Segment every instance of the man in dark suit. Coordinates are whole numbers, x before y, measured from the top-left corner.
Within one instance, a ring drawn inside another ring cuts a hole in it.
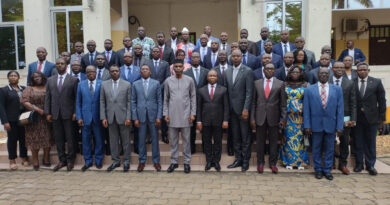
[[[81,170],[85,171],[90,168],[93,164],[93,155],[95,154],[95,164],[98,169],[102,169],[102,163],[104,155],[104,140],[102,134],[102,125],[100,119],[100,90],[102,81],[96,79],[96,69],[92,64],[86,67],[86,72],[88,79],[78,84],[76,103],[76,119],[78,124],[82,129],[83,155],[85,163]],[[94,154],[92,152],[91,135],[93,132],[94,150]]]
[[[309,50],[304,48],[305,43],[305,39],[301,36],[300,36],[295,39],[295,44],[294,44],[296,48],[296,49],[300,49],[305,51],[307,58],[307,64],[308,64],[314,68],[313,65],[314,65],[316,61],[315,60],[315,56],[314,52],[313,52]]]
[[[227,69],[231,68],[231,64],[230,66],[227,62],[227,52],[223,50],[220,50],[218,53],[218,60],[219,64],[212,69],[215,69],[218,75],[218,84],[225,87],[226,86],[225,81],[225,77]]]
[[[287,76],[288,70],[290,69],[294,62],[294,57],[292,52],[289,52],[285,54],[284,58],[284,62],[283,67],[282,67],[276,71],[275,77],[280,80],[283,81],[285,81]]]
[[[353,57],[349,56],[345,56],[343,60],[343,62],[345,66],[345,74],[344,74],[349,80],[353,80],[359,77],[358,76],[356,69],[352,69],[353,61]]]
[[[118,54],[114,51],[112,50],[113,44],[112,40],[110,39],[106,39],[104,42],[104,47],[105,49],[104,54],[106,58],[106,69],[107,69],[112,65],[118,65],[119,63]]]
[[[66,165],[69,172],[74,168],[74,162],[76,157],[74,145],[73,126],[72,121],[76,120],[75,108],[77,87],[78,85],[78,79],[71,76],[66,73],[66,63],[64,59],[60,58],[56,60],[56,67],[58,74],[49,78],[46,87],[46,91],[44,111],[48,122],[53,122],[53,132],[59,159],[59,163],[54,167],[53,171],[57,171]],[[65,142],[67,142],[67,155],[65,152]]]
[[[277,54],[282,57],[284,57],[284,54],[288,52],[292,52],[295,48],[296,49],[295,45],[293,43],[289,42],[289,31],[287,30],[282,30],[281,35],[281,42],[275,45],[273,49],[273,52]]]
[[[332,48],[328,45],[326,45],[322,47],[321,50],[321,55],[325,54],[329,54],[327,55],[332,56]],[[312,68],[316,68],[320,66],[320,61],[317,61],[312,67]],[[335,60],[331,58],[331,61],[330,66],[334,65],[332,64],[336,62]]]
[[[316,178],[321,179],[324,175],[327,180],[330,180],[334,179],[331,173],[332,164],[333,165],[335,133],[340,136],[343,132],[344,122],[344,109],[342,89],[338,86],[328,83],[329,79],[329,69],[321,67],[318,72],[318,76],[319,82],[305,89],[304,105],[304,109],[303,113],[304,117],[304,123],[305,133],[308,135],[312,135],[312,153]],[[322,162],[322,158],[324,158],[323,164]]]
[[[249,131],[249,112],[251,107],[253,90],[253,76],[252,71],[248,66],[243,65],[242,60],[242,55],[240,50],[234,50],[232,53],[232,57],[233,67],[227,70],[225,78],[226,86],[228,90],[229,101],[230,109],[230,115],[231,119],[233,140],[235,156],[235,161],[227,168],[235,168],[241,166],[244,172],[248,170],[249,168],[250,151],[251,141]]]
[[[376,138],[378,125],[383,125],[386,120],[386,106],[385,91],[380,79],[374,78],[368,75],[370,71],[369,67],[367,63],[362,62],[357,65],[358,78],[354,80],[354,86],[356,91],[357,101],[357,119],[354,138],[356,150],[355,153],[356,160],[354,172],[361,172],[363,168],[363,155],[365,158],[365,165],[370,175],[377,175],[377,172],[375,168],[376,156]]]
[[[170,31],[170,35],[172,37],[166,41],[165,44],[167,46],[172,48],[174,52],[175,53],[176,53],[177,47],[177,45],[181,43],[181,40],[176,36],[178,36],[178,32],[176,27],[172,27]]]
[[[184,75],[186,75],[190,77],[194,80],[196,88],[196,92],[198,92],[198,89],[206,85],[207,83],[207,76],[208,70],[200,66],[200,54],[197,52],[193,52],[191,58],[191,60],[192,68],[184,72]],[[190,138],[191,146],[191,152],[192,154],[196,152],[196,146],[195,142],[196,138],[196,122],[194,119],[193,125],[191,128],[191,140]]]
[[[260,34],[261,38],[260,40],[256,42],[256,45],[259,51],[259,55],[263,55],[265,52],[264,45],[265,41],[269,40],[268,38],[269,34],[269,30],[268,27],[265,27],[261,28]],[[273,45],[275,43],[271,41]]]
[[[340,152],[339,163],[338,168],[343,174],[348,175],[350,172],[347,167],[347,160],[349,153],[350,132],[352,127],[354,127],[356,123],[356,92],[354,88],[353,81],[349,80],[348,78],[344,76],[345,72],[345,65],[341,62],[334,63],[332,68],[333,74],[329,79],[329,83],[341,87],[343,92],[344,112],[344,129],[343,134],[338,136],[340,143]]]
[[[132,42],[130,37],[129,36],[125,36],[123,39],[123,42],[124,48],[121,49],[116,52],[118,56],[118,60],[119,66],[122,66],[124,64],[123,60],[123,56],[125,52],[133,53]]]
[[[166,61],[170,66],[175,58],[175,57],[173,49],[168,46],[165,45],[165,36],[163,32],[158,32],[156,35],[157,43],[160,53],[159,59]]]
[[[274,65],[272,63],[266,64],[264,70],[265,78],[255,81],[254,83],[252,100],[251,119],[251,127],[256,130],[257,160],[257,171],[262,174],[264,170],[264,165],[265,143],[267,138],[269,141],[269,164],[273,173],[278,173],[278,169],[276,166],[278,158],[278,154],[277,150],[279,134],[278,132],[279,128],[284,128],[286,117],[286,93],[284,90],[284,82],[279,80],[274,77],[275,69]]]
[[[259,51],[257,46],[255,42],[248,40],[248,52],[253,55],[256,56],[258,56],[260,53],[260,51]],[[248,30],[244,28],[245,29],[241,29],[240,34],[241,41],[243,39],[247,39],[249,34],[248,35]]]
[[[210,52],[207,53],[204,58],[203,66],[208,69],[210,69],[218,65],[219,64],[218,59],[218,55],[219,45],[218,41],[214,40],[212,40],[211,43],[211,48]]]
[[[248,40],[246,39],[241,39],[239,42],[239,50],[241,51],[242,55],[242,64],[246,66],[251,68],[253,70],[257,69],[260,65],[260,59],[248,52]],[[230,63],[232,66],[233,64],[232,59]]]
[[[320,66],[309,71],[310,72],[305,73],[306,75],[307,82],[311,83],[309,84],[314,84],[318,82],[318,72],[320,68],[327,68],[329,71],[331,76],[333,75],[333,71],[331,69],[332,67],[330,63],[331,63],[331,57],[327,54],[322,54],[320,57]]]
[[[79,83],[80,82],[87,79],[86,74],[82,73],[81,72],[81,65],[80,61],[75,60],[75,61],[72,62],[71,67],[71,71],[72,71],[71,75],[74,77],[79,79]]]
[[[261,56],[261,66],[255,70],[253,72],[253,77],[254,81],[261,79],[265,78],[264,77],[264,70],[263,70],[265,66],[266,65],[272,63],[272,58],[270,54],[266,53]]]
[[[204,66],[204,58],[211,50],[211,48],[207,46],[208,40],[208,38],[206,34],[202,34],[200,37],[200,47],[195,48],[192,52],[192,53],[197,52],[200,54],[200,65],[203,66]]]
[[[274,64],[275,68],[275,70],[277,70],[282,67],[283,63],[282,57],[277,54],[272,52],[273,50],[273,45],[271,41],[269,40],[268,40],[264,43],[264,47],[265,53],[270,55],[272,59],[272,63]],[[261,56],[265,54],[260,55]]]
[[[96,42],[94,40],[90,40],[87,42],[87,46],[88,52],[84,54],[82,58],[81,59],[82,72],[85,73],[85,70],[88,65],[92,65],[96,66],[95,61],[97,54],[99,54],[96,50]]]
[[[220,39],[220,43],[219,50],[223,50],[226,51],[227,55],[230,55],[231,51],[231,45],[227,42],[228,40],[228,33],[226,32],[221,32]]]
[[[147,62],[148,58],[147,60],[143,55],[143,49],[141,44],[138,44],[134,46],[134,52],[133,61],[133,65],[134,65],[138,67],[142,66],[143,65]]]
[[[38,47],[36,51],[36,55],[38,59],[38,61],[36,62],[34,62],[28,65],[27,84],[28,85],[31,83],[30,80],[32,74],[38,71],[38,72],[42,72],[45,76],[49,78],[52,74],[54,68],[55,70],[55,64],[50,62],[46,60],[47,53],[46,49],[42,47]]]
[[[343,50],[338,59],[338,61],[342,61],[344,58],[344,57],[348,55],[353,57],[353,61],[355,65],[359,63],[359,62],[363,62],[367,59],[366,58],[364,54],[360,49],[356,48],[354,48],[354,43],[352,40],[348,40],[350,41],[347,41],[347,49]]]
[[[97,79],[100,80],[105,81],[110,79],[111,77],[109,71],[109,69],[105,68],[106,63],[106,59],[104,55],[102,54],[97,54],[95,60],[95,64],[97,68]]]
[[[206,161],[205,170],[208,171],[213,165],[217,171],[220,171],[221,167],[219,163],[221,158],[222,144],[222,129],[228,129],[229,111],[229,106],[228,102],[227,89],[222,86],[217,84],[218,76],[217,72],[213,69],[208,72],[207,76],[208,84],[198,90],[197,99],[197,126],[198,130],[202,132],[204,143],[204,152],[206,156]]]

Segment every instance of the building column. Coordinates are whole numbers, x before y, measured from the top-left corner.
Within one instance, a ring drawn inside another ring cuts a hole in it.
[[[260,38],[260,31],[263,26],[264,26],[265,22],[264,5],[264,1],[242,0],[241,0],[240,9],[241,14],[239,20],[241,22],[238,22],[239,28],[238,33],[239,33],[240,29],[244,28],[248,30],[248,40],[254,41],[255,42],[259,40]],[[240,39],[240,35],[238,34],[238,38]]]
[[[24,27],[25,45],[25,49],[26,65],[27,65],[37,60],[36,53],[36,49],[39,47],[45,47],[48,53],[47,59],[50,61],[54,61],[54,56],[52,56],[52,42],[51,27],[50,4],[50,0],[33,0],[35,1],[28,0],[24,0],[23,3]],[[27,72],[27,67],[26,67],[24,72],[28,73]]]
[[[85,48],[88,40],[95,40],[96,44],[96,51],[104,51],[104,39],[111,39],[111,33],[110,10],[110,1],[106,0],[96,0],[92,1],[84,0],[82,1],[83,11],[83,32]],[[91,5],[87,4],[91,1]],[[87,52],[86,48],[84,52]]]
[[[128,12],[128,0],[111,0],[111,38],[113,42],[113,50],[118,50],[122,48],[123,48],[123,37],[128,36],[129,34]]]
[[[322,46],[331,44],[331,39],[332,17],[332,1],[316,0],[304,0],[305,27],[304,36],[306,40],[306,48],[313,51],[318,59],[320,55]]]

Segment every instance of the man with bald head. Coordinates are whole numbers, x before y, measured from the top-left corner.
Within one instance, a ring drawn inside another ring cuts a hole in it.
[[[273,52],[283,57],[285,53],[290,52],[291,52],[295,49],[296,49],[295,45],[293,43],[289,42],[289,31],[287,30],[282,30],[281,35],[280,33],[281,38],[281,42],[275,45],[273,49]]]
[[[332,57],[332,48],[328,45],[326,45],[322,47],[321,50],[321,55],[323,54],[327,54],[331,57]],[[317,61],[312,68],[315,68],[320,66],[320,61]],[[332,64],[336,62],[335,60],[331,58],[331,59],[330,66],[334,65]]]
[[[170,30],[170,34],[171,38],[166,41],[165,44],[167,46],[172,48],[174,52],[175,54],[177,50],[177,45],[181,43],[182,42],[181,39],[178,38],[178,32],[176,27],[172,27]]]
[[[143,51],[143,57],[146,57],[144,58],[149,59],[150,57],[151,49],[156,46],[155,45],[154,40],[151,38],[146,36],[146,32],[144,27],[140,26],[139,28],[138,26],[137,33],[138,37],[132,40],[133,45],[141,44]]]
[[[217,40],[219,44],[219,39],[211,35],[212,31],[212,30],[211,26],[205,26],[204,29],[204,33],[207,37],[207,47],[210,47],[211,45],[211,41],[213,40]],[[199,48],[201,45],[200,39],[201,38],[197,39],[196,46],[196,48]]]
[[[300,49],[304,50],[307,56],[307,64],[311,65],[312,66],[314,65],[316,61],[315,60],[315,56],[314,52],[313,52],[309,50],[304,48],[305,42],[305,41],[304,37],[300,36],[295,39],[295,43],[296,49]]]
[[[307,73],[306,77],[307,81],[311,84],[314,84],[318,82],[318,70],[321,68],[326,68],[329,70],[331,77],[333,74],[333,73],[331,69],[333,67],[330,65],[331,61],[330,56],[327,54],[322,54],[320,57],[320,66],[314,69],[313,69]]]
[[[30,83],[30,77],[33,73],[38,72],[42,72],[46,77],[50,77],[52,74],[54,67],[55,69],[55,64],[46,60],[47,52],[45,48],[43,47],[38,47],[36,50],[36,55],[38,59],[39,60],[28,65],[27,85],[31,84]]]
[[[258,47],[259,53],[261,55],[265,53],[264,45],[265,41],[270,40],[268,39],[269,37],[269,31],[268,27],[265,27],[261,28],[260,34],[261,38],[260,40],[256,42],[256,46]],[[273,45],[275,43],[271,41]]]
[[[89,65],[93,65],[96,67],[97,65],[95,64],[96,56],[100,53],[96,51],[96,42],[93,40],[89,40],[87,43],[87,48],[88,52],[84,54],[82,58],[81,59],[82,72],[85,73],[86,67]]]

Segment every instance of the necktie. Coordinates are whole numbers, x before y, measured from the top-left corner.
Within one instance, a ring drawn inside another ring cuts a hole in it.
[[[63,76],[60,76],[60,80],[58,84],[58,91],[61,92],[63,84]]]
[[[42,62],[39,62],[38,70],[36,71],[41,72],[42,70]]]
[[[147,96],[147,91],[148,87],[147,80],[146,81],[145,79],[143,84],[145,97]]]
[[[97,69],[99,70],[98,73],[98,79],[101,80],[101,77],[102,69]]]
[[[114,90],[113,94],[114,92],[114,97],[116,97],[118,93],[117,94],[118,88],[118,84],[115,80],[114,83],[114,88],[113,92]]]
[[[127,76],[127,80],[130,81],[131,75],[131,69],[129,65],[127,68],[128,69]]]
[[[90,53],[90,63],[92,66],[93,62],[93,53]]]
[[[214,85],[211,85],[210,98],[212,100],[213,100],[214,92]]]
[[[93,82],[91,80],[90,82],[89,90],[91,95],[92,97],[94,94]]]
[[[264,40],[261,40],[261,54],[264,54],[265,53],[264,46]]]
[[[242,62],[245,66],[247,63],[246,58],[246,54],[243,54],[242,59],[243,57]]]
[[[107,53],[106,57],[107,61],[107,64],[110,60],[110,52],[107,51],[106,53]]]
[[[336,81],[336,85],[339,86],[339,81],[341,80],[337,79]]]
[[[131,52],[131,48],[127,48],[127,52],[131,53],[129,52]]]
[[[233,84],[234,84],[236,77],[238,73],[239,68],[234,68],[233,71],[233,77],[232,75]]]
[[[365,92],[365,83],[364,85],[365,81],[363,80],[361,80],[361,85],[359,90],[361,97],[363,97]]]
[[[226,50],[226,47],[224,43],[223,46],[223,50]]]
[[[199,69],[195,69],[195,80],[197,85],[198,85],[199,79]]]
[[[216,56],[215,55],[217,54],[213,53],[212,56],[212,67],[216,66],[215,65],[216,60]]]
[[[163,57],[163,51],[162,47],[159,48],[160,52],[160,59],[164,58]]]
[[[224,80],[224,73],[225,67],[223,66],[221,66],[221,70],[222,80]]]
[[[326,90],[325,88],[325,84],[321,84],[321,93],[320,95],[323,108],[325,109],[327,100]]]
[[[78,74],[74,74],[74,77],[78,78]]]
[[[287,49],[287,44],[284,44],[284,49],[283,56],[288,52]]]
[[[155,68],[155,72],[158,73],[158,61],[155,61],[154,68]]]
[[[270,79],[267,79],[267,83],[265,89],[265,95],[266,99],[268,99],[270,92]]]
[[[206,48],[204,47],[202,47],[203,52],[202,53],[202,63],[204,61],[204,57],[206,54]]]

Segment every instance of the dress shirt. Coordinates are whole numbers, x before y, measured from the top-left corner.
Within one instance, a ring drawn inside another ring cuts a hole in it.
[[[223,64],[225,65],[220,64],[221,74],[226,72],[226,71],[228,67],[227,63]]]
[[[66,73],[71,74],[72,74],[71,65],[67,65]]]
[[[362,79],[359,77],[358,78],[358,88],[360,93],[361,81],[362,80],[364,80],[364,84],[365,82],[364,87],[364,92],[363,92],[365,95],[365,91],[367,87],[367,85],[368,75],[366,78]]]
[[[127,80],[128,78],[128,73],[130,69],[131,71],[129,72],[132,72],[133,66],[134,65],[127,66],[125,63],[124,65],[126,69],[125,70],[125,75]]]
[[[177,43],[176,45],[177,39],[178,38],[172,39],[171,37],[171,47],[174,51],[174,54],[176,52],[177,48]]]
[[[325,88],[326,94],[327,98],[326,96],[326,101],[328,101],[329,97],[329,85],[327,81],[324,85],[325,85],[324,90]],[[322,90],[321,84],[322,83],[318,82],[319,94],[321,97],[321,88]]]
[[[241,63],[240,65],[236,67],[233,65],[233,74],[232,78],[233,82],[234,83],[237,76],[239,70],[241,66]]]
[[[264,89],[265,89],[267,84],[267,80],[270,80],[269,85],[270,91],[272,89],[273,79],[275,78],[271,77],[270,79],[267,79],[264,75]]]
[[[211,92],[211,85],[212,84],[208,83],[208,87],[209,95]],[[213,94],[215,95],[215,90],[217,86],[217,83],[213,84],[214,88],[213,86],[214,92]]]
[[[194,69],[192,69],[194,77],[196,77],[197,76],[196,72],[196,68],[197,70],[199,75],[198,76],[199,78],[200,76],[200,66],[196,67],[191,67]],[[198,80],[199,82],[199,79]]]
[[[210,56],[211,58],[211,63],[213,63],[213,55],[215,55],[215,59],[214,57],[215,61],[214,64],[212,66],[214,67],[216,63],[218,60],[218,51],[214,53],[212,51]]]
[[[94,91],[96,90],[96,79],[92,81],[90,81],[89,79],[88,82],[88,89],[90,87],[91,83],[92,82],[92,86]]]
[[[44,71],[46,61],[45,59],[42,63],[41,70],[42,74]],[[37,64],[37,68],[36,66],[37,70],[35,71],[38,71],[39,66],[40,62],[38,59]]]
[[[290,52],[291,51],[290,47],[289,42],[285,43],[281,42],[282,47],[282,51],[283,55],[285,55],[284,50],[285,45],[287,45],[287,52]]]
[[[100,75],[100,79],[102,79],[105,69],[105,67],[101,68],[97,68],[96,71],[97,69],[97,76],[98,74],[99,76],[99,71],[101,71]],[[98,76],[96,77],[99,78]]]
[[[348,49],[348,55],[352,57],[353,59],[353,63],[354,61],[354,49]]]
[[[225,44],[221,43],[220,46],[220,50],[225,50],[226,52],[228,44],[226,42]],[[225,49],[223,49],[223,45],[225,45]]]
[[[60,81],[60,77],[62,77],[62,84],[63,86],[66,76],[68,73],[66,73],[62,75],[58,74],[57,85],[58,86]]]
[[[93,61],[95,61],[96,55],[96,51],[93,52],[93,53],[88,52],[87,55],[88,53],[88,60],[90,60],[91,54],[93,54]],[[92,64],[93,64],[93,62],[89,62]]]
[[[119,83],[120,79],[119,77],[116,81],[112,79],[112,88],[114,91],[114,82],[118,83],[117,84],[117,89],[119,89]]]
[[[201,57],[202,63],[204,59],[204,57],[207,53],[207,48],[209,47],[205,46],[207,47],[200,47],[200,51]]]
[[[293,65],[291,65],[290,67],[286,67],[285,65],[285,70],[286,78],[289,70],[292,66]]]
[[[72,71],[71,76],[73,76],[74,77],[79,79],[79,83],[81,80],[81,73],[76,74],[74,73]],[[76,77],[75,75],[76,75],[78,76]]]
[[[157,62],[157,67],[159,65],[160,61],[160,59],[156,60],[153,59],[153,66],[155,66]]]
[[[333,77],[333,84],[336,85],[336,80],[339,80],[339,85],[341,88],[342,78],[344,77],[340,77],[339,79],[334,76]]]

